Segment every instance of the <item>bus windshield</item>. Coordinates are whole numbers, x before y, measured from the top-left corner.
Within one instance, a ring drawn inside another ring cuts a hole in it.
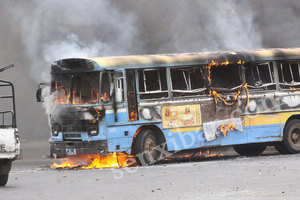
[[[70,104],[72,98],[72,104],[91,104],[99,102],[99,73],[84,73],[82,74],[78,74],[74,75],[66,74],[54,75],[52,85],[52,93],[55,94],[55,103],[62,104]]]
[[[71,75],[63,75],[59,74],[61,75],[54,75],[52,78],[52,94],[55,95],[55,99],[54,102],[58,104],[69,104],[71,96],[70,94],[71,88]]]

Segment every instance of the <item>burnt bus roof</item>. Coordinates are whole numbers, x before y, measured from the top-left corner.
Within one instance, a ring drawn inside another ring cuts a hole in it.
[[[70,73],[94,71],[110,70],[126,68],[138,68],[172,66],[194,65],[201,64],[208,64],[212,62],[224,62],[226,61],[234,63],[240,60],[247,62],[265,61],[274,60],[291,60],[300,59],[300,48],[278,48],[274,49],[264,49],[240,51],[205,52],[193,53],[162,54],[150,55],[134,55],[126,56],[104,57],[80,58],[70,58],[61,60],[54,62],[51,69],[51,73],[61,73],[63,72]]]

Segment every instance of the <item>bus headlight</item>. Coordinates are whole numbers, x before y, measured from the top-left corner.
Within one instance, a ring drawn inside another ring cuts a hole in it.
[[[52,128],[52,135],[56,137],[57,135],[58,137],[59,131],[59,126],[58,125],[54,125]]]
[[[91,128],[90,130],[89,128],[88,135],[91,136],[97,136],[98,134],[98,129],[96,128]]]

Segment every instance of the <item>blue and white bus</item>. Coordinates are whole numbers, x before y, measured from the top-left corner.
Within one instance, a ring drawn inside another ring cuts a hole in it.
[[[114,152],[120,152],[130,155],[136,155],[139,164],[149,164],[173,152],[185,150],[224,146],[232,146],[240,155],[257,155],[263,152],[268,145],[274,145],[280,153],[300,153],[300,48],[293,49],[267,49],[243,51],[191,53],[87,58],[72,58],[60,60],[53,63],[51,70],[51,100],[55,107],[49,114],[51,126],[51,156],[56,157],[64,157],[69,155],[90,154],[104,154]],[[38,94],[39,100],[41,93],[40,88]]]

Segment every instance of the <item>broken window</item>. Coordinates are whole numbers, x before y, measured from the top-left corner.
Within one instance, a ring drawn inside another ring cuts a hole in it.
[[[123,73],[121,72],[117,72],[117,74],[116,72],[114,76],[115,78],[115,96],[116,102],[123,102],[124,100],[124,84],[123,80],[124,82]]]
[[[241,86],[242,84],[242,78],[240,72],[240,65],[236,64],[228,64],[230,65],[220,66],[212,66],[211,68],[211,72],[210,76],[211,80],[211,88],[217,90],[222,90],[227,89],[231,90]]]
[[[136,81],[135,82],[136,73],[134,69],[127,69],[126,72],[126,77],[127,95],[127,99],[128,113],[128,117],[129,121],[135,121],[139,119],[138,110],[137,100]]]
[[[69,104],[71,96],[71,84],[72,76],[68,74],[69,75],[63,74],[56,74],[52,76],[51,91],[52,94],[55,95],[55,99],[54,102],[60,104]]]
[[[204,84],[204,80],[202,70],[198,67],[184,67],[182,68],[172,68],[171,71],[171,79],[173,96],[177,97],[180,96],[185,96],[192,95],[203,94],[206,89]]]
[[[249,88],[257,88],[272,89],[276,89],[274,88],[275,84],[274,77],[274,71],[273,64],[272,62],[268,62],[266,63],[262,63],[246,65],[245,75],[246,79],[246,81],[248,84]]]
[[[164,98],[168,97],[168,91],[166,77],[166,69],[144,69],[138,71],[139,85],[139,94],[141,99]]]
[[[79,74],[74,76],[73,81],[73,104],[84,104],[97,103],[99,99],[99,73],[85,73],[83,74]]]
[[[110,101],[110,96],[111,92],[110,90],[111,82],[110,77],[111,77],[109,73],[107,72],[106,72],[102,74],[101,87],[101,100],[106,103]]]
[[[290,63],[291,70],[293,78],[293,81],[296,82],[300,82],[300,67],[299,62],[292,62],[294,63]]]
[[[279,82],[281,86],[281,87],[288,86],[286,87],[292,86],[296,86],[300,85],[300,67],[299,62],[280,62],[279,67],[278,73],[279,77]]]

